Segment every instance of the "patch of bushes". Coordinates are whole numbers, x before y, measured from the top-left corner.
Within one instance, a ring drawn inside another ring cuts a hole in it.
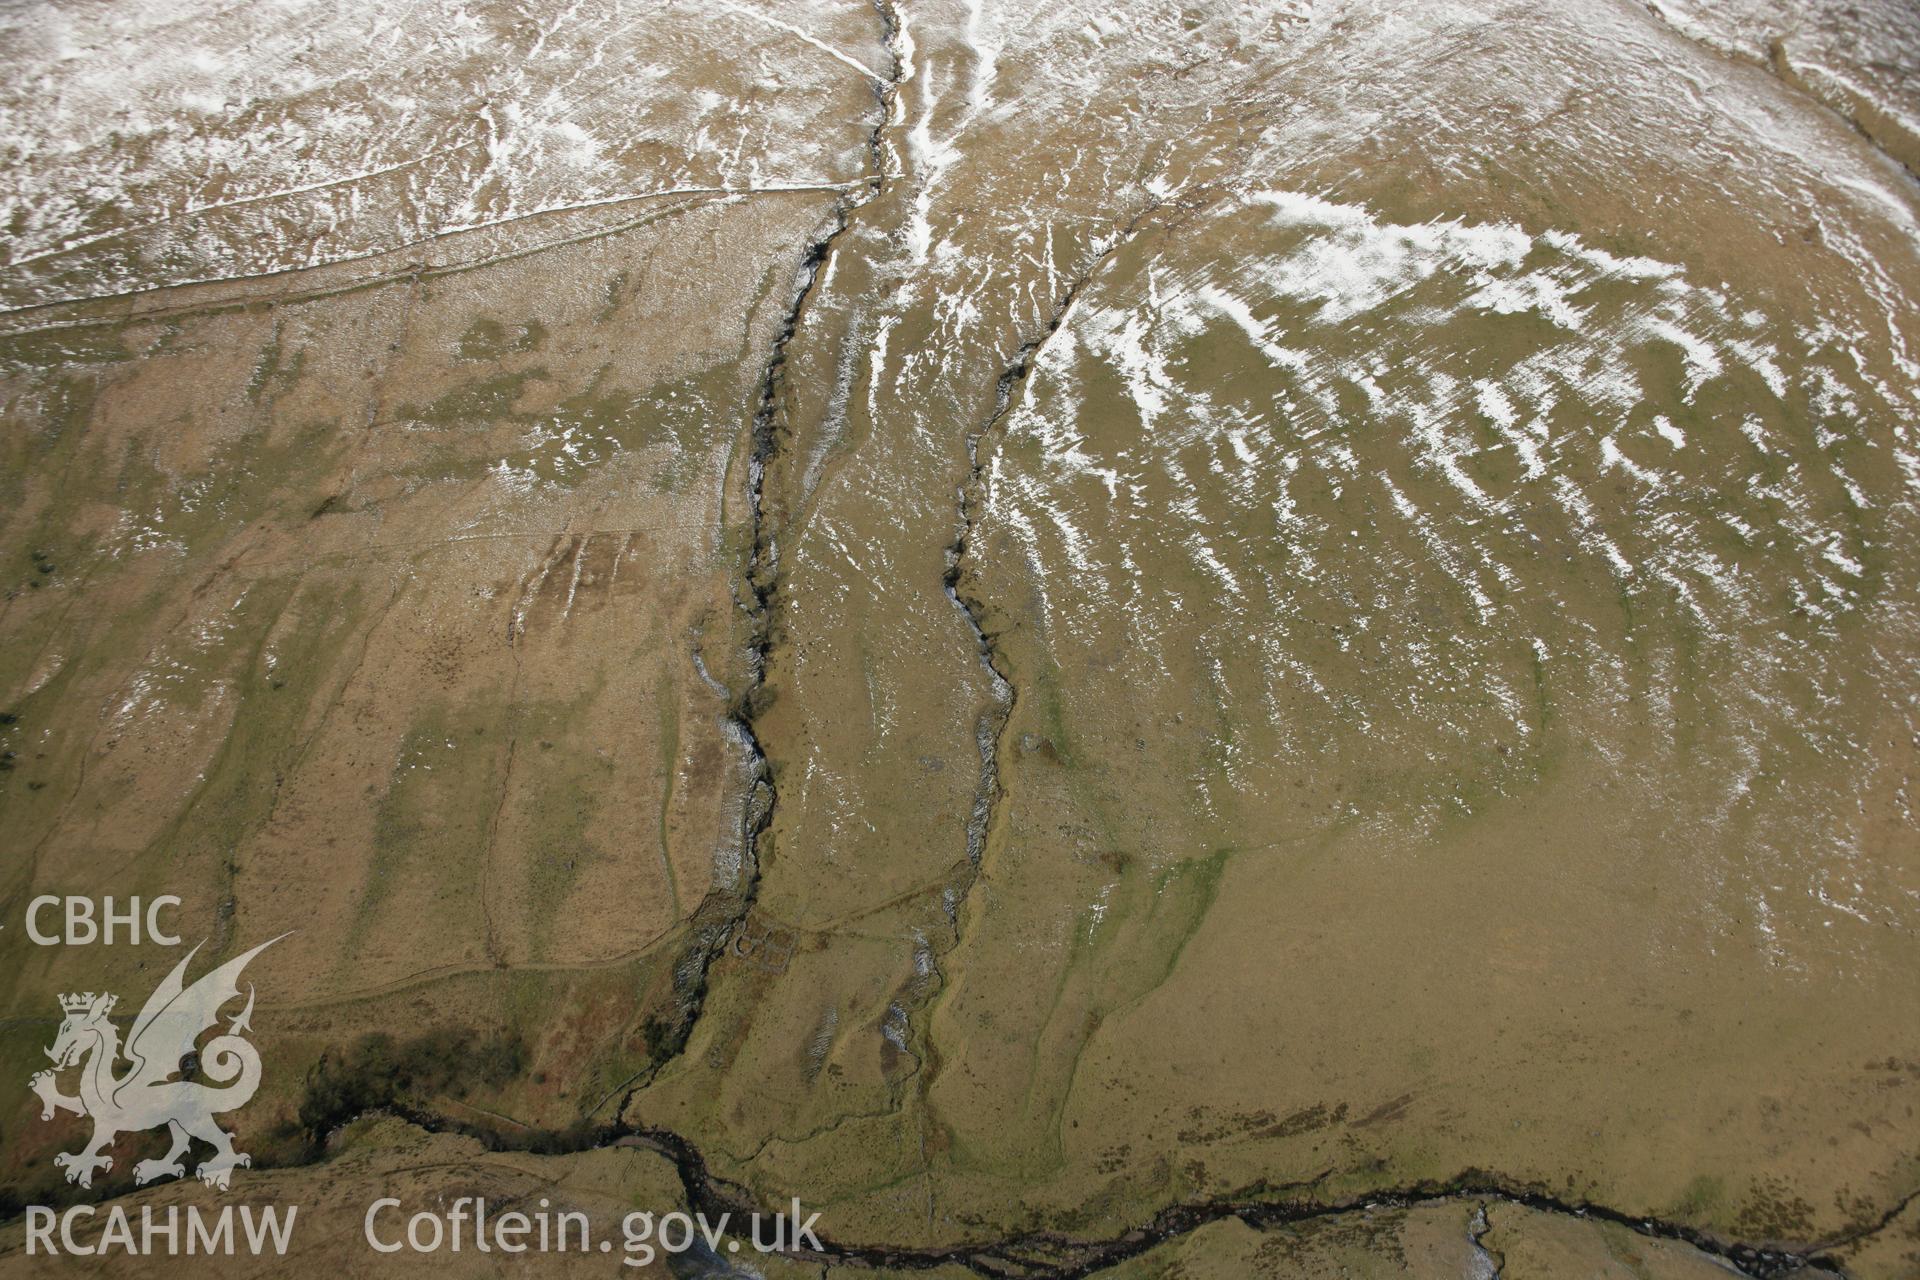
[[[402,1041],[380,1031],[363,1036],[342,1052],[325,1054],[308,1073],[305,1096],[298,1109],[299,1126],[313,1143],[320,1143],[331,1130],[366,1112],[384,1109],[408,1112],[437,1097],[465,1098],[474,1088],[496,1088],[524,1074],[527,1046],[517,1033],[497,1031],[483,1034],[471,1028],[440,1028]]]

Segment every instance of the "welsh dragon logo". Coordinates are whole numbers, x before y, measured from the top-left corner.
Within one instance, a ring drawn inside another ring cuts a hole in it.
[[[88,1188],[96,1170],[110,1170],[113,1160],[103,1152],[118,1135],[166,1126],[172,1143],[164,1158],[139,1161],[133,1170],[137,1185],[186,1174],[182,1158],[195,1138],[214,1147],[215,1154],[197,1165],[196,1175],[210,1186],[227,1190],[233,1168],[251,1164],[249,1155],[234,1150],[233,1135],[223,1130],[213,1116],[239,1109],[253,1097],[261,1080],[260,1054],[245,1037],[254,1005],[252,986],[248,987],[246,1004],[227,1029],[196,1050],[200,1036],[218,1022],[220,1008],[240,995],[238,978],[249,961],[280,938],[275,938],[216,968],[186,987],[182,978],[198,947],[189,952],[150,996],[129,1030],[124,1046],[110,1018],[116,995],[87,993],[61,996],[64,1017],[53,1045],[45,1051],[55,1067],[36,1073],[28,1083],[43,1102],[42,1121],[63,1110],[94,1119],[92,1140],[78,1152],[56,1154],[54,1161],[70,1182]],[[78,1096],[60,1093],[57,1074],[79,1065]],[[214,1084],[179,1078],[187,1058],[198,1053],[199,1073]],[[122,1056],[131,1064],[122,1074],[115,1071]]]

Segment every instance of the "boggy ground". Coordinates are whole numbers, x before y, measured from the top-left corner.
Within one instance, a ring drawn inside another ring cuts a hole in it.
[[[297,927],[257,964],[270,1086],[246,1117],[288,1198],[325,1179],[378,1187],[387,1150],[439,1143],[452,1171],[493,1161],[459,1139],[378,1127],[322,1145],[332,1126],[371,1106],[547,1155],[499,1157],[562,1181],[620,1151],[663,1150],[674,1173],[608,1203],[804,1198],[836,1246],[820,1267],[983,1274],[1775,1274],[1808,1264],[1892,1277],[1915,1269],[1919,850],[1913,817],[1916,188],[1854,109],[1637,6],[1299,4],[1007,13],[958,5],[670,8],[634,36],[648,75],[604,84],[568,134],[581,39],[506,87],[544,105],[522,146],[477,148],[484,218],[417,184],[338,225],[300,272],[299,239],[219,228],[203,263],[173,224],[78,214],[58,271],[17,258],[9,343],[8,810],[14,891],[180,892],[190,936],[225,954]],[[15,1070],[29,1071],[59,989],[145,990],[161,956],[34,950],[12,929]],[[43,1194],[49,1154],[74,1136],[22,1108],[4,1127],[17,1194]],[[335,219],[348,174],[305,202],[308,169],[257,205]],[[738,132],[680,129],[692,82],[737,107]],[[101,278],[170,288],[80,301],[74,257],[112,252]],[[336,176],[394,162],[313,150]],[[572,28],[496,15],[503,40]],[[316,1257],[351,1268],[357,1244],[330,1235]]]

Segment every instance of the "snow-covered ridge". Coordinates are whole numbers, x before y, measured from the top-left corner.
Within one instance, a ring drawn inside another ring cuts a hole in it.
[[[723,194],[858,181],[871,88],[856,69],[874,58],[879,23],[861,10],[756,0],[756,5],[496,5],[447,0],[353,6],[282,0],[235,6],[192,0],[185,4],[117,3],[16,9],[0,46],[0,160],[9,175],[0,206],[9,234],[0,253],[0,308],[316,265],[401,247],[436,235],[539,213],[675,190]]]

